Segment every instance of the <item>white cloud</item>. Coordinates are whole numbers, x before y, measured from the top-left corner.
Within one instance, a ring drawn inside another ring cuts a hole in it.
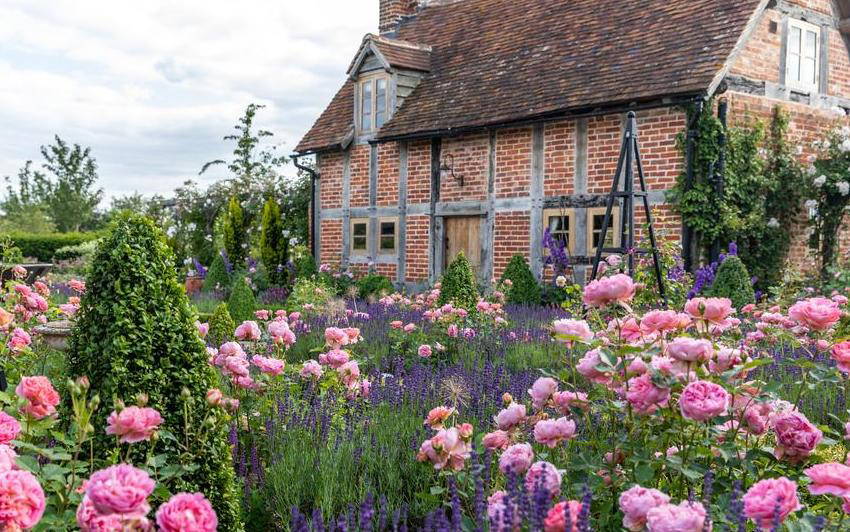
[[[195,175],[205,161],[228,156],[230,147],[222,141],[249,102],[263,103],[268,106],[259,116],[260,125],[275,132],[277,141],[290,151],[337,90],[362,35],[376,29],[378,0],[245,0],[241,1],[157,0],[130,3],[105,0],[34,2],[27,0],[5,0],[0,7],[0,155],[0,175],[14,175],[27,159],[37,159],[39,145],[48,143],[56,133],[67,140],[90,146],[99,163],[102,183],[110,197],[132,192],[165,193]]]

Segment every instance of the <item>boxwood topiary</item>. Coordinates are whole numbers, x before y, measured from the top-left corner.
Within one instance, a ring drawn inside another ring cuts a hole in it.
[[[390,279],[382,275],[371,273],[359,279],[356,283],[357,289],[357,294],[360,299],[366,299],[375,296],[379,297],[394,292],[394,287]]]
[[[203,285],[203,291],[208,292],[216,290],[225,290],[231,285],[230,275],[228,272],[223,255],[219,251],[209,268]]]
[[[755,302],[755,296],[750,275],[745,265],[737,256],[732,255],[727,257],[719,267],[714,281],[709,291],[708,295],[712,297],[722,297],[729,298],[736,309],[740,309],[747,304]]]
[[[441,291],[438,303],[441,305],[448,303],[470,310],[474,310],[478,301],[478,292],[475,277],[469,262],[464,253],[460,252],[448,268],[441,280]]]
[[[244,277],[240,275],[234,280],[230,296],[227,303],[228,310],[233,320],[238,324],[244,321],[253,319],[257,304],[253,291]]]
[[[230,314],[226,303],[222,302],[216,308],[209,322],[209,328],[207,340],[210,345],[217,347],[232,339],[236,327],[235,323]]]
[[[93,390],[108,406],[91,420],[94,427],[93,456],[106,457],[115,450],[116,440],[105,432],[106,416],[115,398],[131,402],[138,393],[148,394],[150,406],[159,411],[164,418],[163,435],[156,444],[155,453],[167,453],[169,464],[197,467],[186,472],[169,486],[173,490],[202,492],[213,504],[221,530],[242,530],[240,506],[223,410],[206,404],[205,394],[217,381],[216,371],[207,363],[207,353],[194,325],[194,316],[184,289],[177,281],[174,259],[163,234],[151,220],[139,215],[124,215],[95,252],[67,357],[70,377],[88,376]],[[132,463],[144,463],[150,445],[136,444],[128,450]]]
[[[517,254],[512,257],[501,278],[502,283],[509,279],[511,282],[511,287],[506,291],[506,295],[508,303],[535,305],[539,305],[541,301],[541,289],[529,267],[524,257],[519,254]]]

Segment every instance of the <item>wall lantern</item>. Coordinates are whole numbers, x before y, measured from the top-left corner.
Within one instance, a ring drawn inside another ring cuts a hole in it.
[[[464,185],[464,177],[461,175],[456,175],[454,171],[454,156],[451,154],[447,154],[441,162],[440,171],[441,180],[446,180],[450,177],[457,181],[462,188]]]

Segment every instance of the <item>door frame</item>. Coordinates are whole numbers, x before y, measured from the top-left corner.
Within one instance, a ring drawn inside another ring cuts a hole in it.
[[[490,245],[490,226],[487,213],[478,208],[470,211],[446,212],[435,215],[435,239],[437,243],[433,260],[433,264],[435,275],[435,281],[441,277],[445,270],[446,230],[445,218],[464,217],[476,217],[480,219],[479,233],[480,263],[478,270],[478,283],[484,287],[487,283],[491,274],[488,270],[491,263],[491,257],[492,249]]]

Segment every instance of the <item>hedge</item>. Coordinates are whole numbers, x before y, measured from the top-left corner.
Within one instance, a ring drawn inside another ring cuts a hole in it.
[[[33,233],[20,233],[14,232],[9,235],[15,246],[20,249],[24,257],[33,257],[42,262],[49,262],[53,260],[55,252],[62,247],[78,245],[102,237],[104,233],[96,232],[47,233],[43,234]]]

